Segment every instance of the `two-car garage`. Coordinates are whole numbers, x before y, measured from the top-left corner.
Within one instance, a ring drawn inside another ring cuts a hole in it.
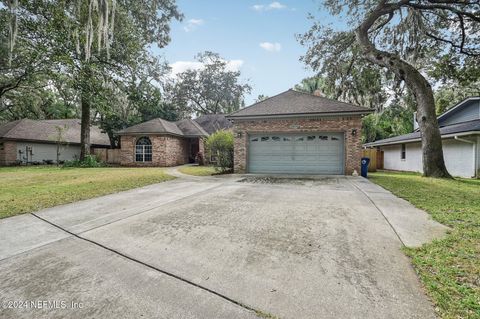
[[[362,117],[374,110],[326,98],[317,92],[312,94],[289,90],[258,102],[228,115],[227,119],[233,122],[234,142],[234,172],[239,173],[272,174],[312,175],[349,175],[360,171]]]
[[[335,175],[344,174],[344,133],[322,132],[309,132],[307,133],[273,133],[251,134],[248,137],[248,162],[247,171],[250,173],[270,173],[293,174],[316,174]]]

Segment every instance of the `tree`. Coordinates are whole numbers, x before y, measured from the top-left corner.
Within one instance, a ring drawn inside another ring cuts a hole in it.
[[[434,96],[431,85],[422,72],[422,66],[431,65],[446,55],[471,57],[479,55],[479,15],[480,5],[478,1],[414,0],[389,1],[385,0],[369,1],[341,1],[327,0],[324,5],[333,15],[340,16],[347,14],[349,18],[347,30],[335,30],[317,23],[302,38],[303,43],[310,43],[310,48],[305,61],[321,66],[323,73],[330,68],[321,62],[349,52],[376,67],[386,70],[398,80],[403,82],[414,97],[417,105],[417,119],[422,137],[423,171],[425,176],[440,177],[450,177],[444,162],[441,139],[435,112]],[[325,56],[317,55],[320,51]]]
[[[223,173],[233,170],[234,141],[233,132],[225,130],[219,130],[208,137],[206,143],[206,147],[210,155],[215,153],[217,156],[217,161],[215,164],[216,169]]]
[[[229,71],[228,62],[221,58],[219,54],[207,51],[196,56],[197,61],[203,64],[201,69],[193,69],[177,74],[175,81],[168,86],[168,90],[174,103],[182,108],[185,116],[192,114],[200,115],[207,114],[229,113],[239,109],[244,103],[244,96],[252,91],[250,85],[246,83],[241,83],[240,79],[241,71]]]
[[[269,96],[262,94],[261,94],[255,99],[255,103],[256,103],[260,102],[269,98]]]
[[[144,1],[128,0],[121,1],[113,0],[56,0],[52,1],[20,1],[12,11],[13,17],[11,31],[18,27],[14,20],[21,16],[35,24],[43,24],[42,32],[38,34],[39,38],[56,49],[50,56],[53,60],[58,71],[70,76],[72,87],[76,90],[81,110],[81,160],[90,152],[90,131],[92,108],[99,99],[106,98],[100,95],[108,92],[111,86],[129,80],[137,65],[145,62],[142,58],[153,43],[162,48],[169,42],[169,24],[172,19],[182,19],[181,15],[178,11],[174,1],[170,0],[148,0]],[[16,32],[10,31],[10,38],[15,42]],[[27,28],[30,26],[17,24],[19,28]],[[10,1],[4,1],[6,7],[10,7]]]

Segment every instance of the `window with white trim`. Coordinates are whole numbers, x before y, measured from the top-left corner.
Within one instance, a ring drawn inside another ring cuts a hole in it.
[[[135,153],[135,158],[136,162],[151,162],[152,160],[152,145],[150,139],[147,137],[142,137],[137,140],[136,144]]]

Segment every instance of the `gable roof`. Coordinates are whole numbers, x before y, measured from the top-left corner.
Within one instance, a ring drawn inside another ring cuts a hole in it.
[[[171,122],[160,118],[156,118],[146,122],[131,126],[117,132],[115,133],[118,135],[127,135],[131,134],[135,135],[142,134],[167,134],[179,136],[192,137],[208,136],[208,133],[203,130],[199,125],[190,119],[186,119],[180,120],[176,122]]]
[[[207,136],[209,135],[199,124],[194,121],[190,119],[183,119],[176,122],[175,122],[178,127],[183,133],[184,136]]]
[[[465,133],[480,134],[480,120],[474,120],[465,122],[440,127],[440,134],[444,137],[454,134]],[[376,141],[364,144],[365,147],[370,147],[402,143],[407,142],[421,141],[421,135],[420,131],[416,131],[411,133],[389,138]]]
[[[470,97],[465,99],[456,105],[450,108],[436,118],[438,119],[436,120],[440,121],[444,119],[450,115],[451,114],[461,110],[463,108],[468,105],[468,102],[473,101],[480,101],[480,96],[473,96],[475,97]]]
[[[208,134],[212,134],[219,130],[231,128],[232,124],[231,122],[227,120],[226,116],[223,114],[205,114],[193,120],[200,125]]]
[[[226,117],[230,119],[260,117],[278,117],[301,116],[327,115],[348,114],[366,114],[374,111],[371,109],[318,96],[312,94],[300,92],[291,89],[232,113]]]
[[[81,123],[80,119],[39,120],[22,119],[0,125],[0,138],[11,140],[21,140],[41,142],[54,143],[58,135],[58,131],[57,127],[65,128],[63,135],[63,139],[65,143],[74,144],[80,144],[80,131]],[[91,144],[96,145],[109,146],[110,142],[107,134],[103,133],[99,127],[95,126],[91,126],[90,135]]]

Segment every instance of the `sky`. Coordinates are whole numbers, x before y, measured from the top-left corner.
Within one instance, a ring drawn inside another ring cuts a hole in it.
[[[247,81],[252,87],[252,93],[246,96],[245,103],[250,106],[260,94],[271,96],[292,88],[304,78],[315,74],[298,59],[305,54],[307,48],[300,45],[295,38],[295,34],[303,33],[309,30],[313,22],[307,19],[308,13],[319,14],[319,0],[252,1],[248,0],[177,0],[179,8],[185,17],[182,22],[175,21],[171,25],[171,36],[172,40],[168,46],[160,49],[155,49],[156,53],[166,58],[174,72],[181,72],[188,68],[199,67],[194,58],[197,53],[207,51],[219,53],[222,58],[229,61],[229,68],[241,70],[242,81]]]

